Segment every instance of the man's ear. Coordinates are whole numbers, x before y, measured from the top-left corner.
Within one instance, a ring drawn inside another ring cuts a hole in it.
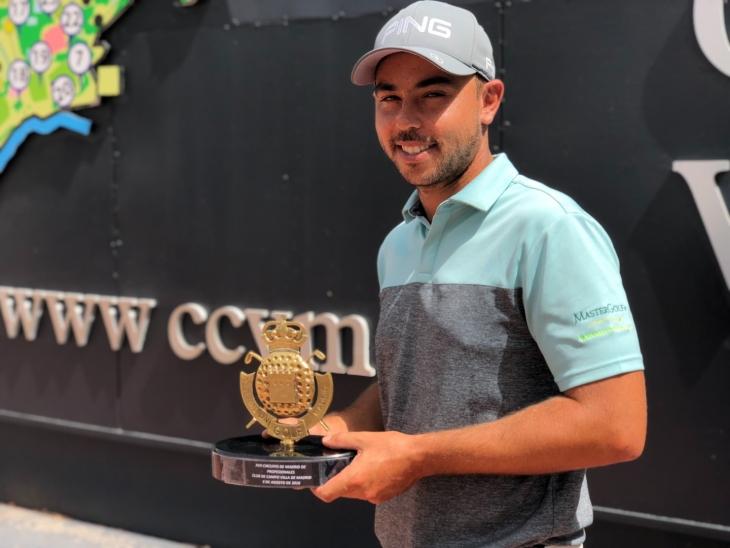
[[[481,109],[481,123],[488,126],[492,123],[497,113],[504,95],[505,87],[503,81],[497,79],[489,81],[483,83],[480,91]]]

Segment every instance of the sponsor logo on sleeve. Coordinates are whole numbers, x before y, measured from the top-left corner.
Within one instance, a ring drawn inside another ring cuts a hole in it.
[[[604,305],[593,308],[577,311],[573,313],[573,323],[578,327],[579,323],[584,330],[578,337],[579,342],[585,342],[594,339],[617,333],[627,332],[632,330],[632,326],[626,315],[629,307],[625,304],[613,304],[609,303]]]

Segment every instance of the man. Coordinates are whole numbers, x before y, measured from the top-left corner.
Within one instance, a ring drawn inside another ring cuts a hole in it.
[[[486,128],[495,120],[505,85],[496,79],[489,38],[470,12],[441,2],[413,3],[391,19],[379,33],[373,49],[356,62],[351,79],[358,85],[374,84],[375,127],[382,148],[414,190],[403,211],[404,221],[385,238],[377,259],[382,305],[376,338],[377,385],[370,387],[347,410],[326,417],[333,431],[323,439],[329,447],[358,449],[353,463],[314,493],[326,502],[345,496],[377,503],[375,530],[383,546],[507,546],[580,545],[593,518],[585,480],[585,469],[638,458],[644,447],[646,420],[643,363],[612,246],[601,226],[568,197],[519,174],[504,154],[491,155]]]

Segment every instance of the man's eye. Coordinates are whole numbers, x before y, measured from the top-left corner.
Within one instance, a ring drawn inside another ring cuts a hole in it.
[[[388,95],[381,97],[381,99],[380,100],[384,102],[395,101],[399,99],[397,96],[393,95]]]
[[[425,94],[425,97],[429,98],[434,97],[443,97],[446,95],[442,92],[438,91],[433,91]]]

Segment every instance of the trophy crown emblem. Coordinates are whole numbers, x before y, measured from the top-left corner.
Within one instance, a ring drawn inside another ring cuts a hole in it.
[[[263,335],[269,351],[286,350],[299,351],[307,337],[303,324],[293,321],[288,321],[282,318],[269,321],[263,326]]]
[[[240,372],[240,385],[243,402],[253,418],[246,427],[250,427],[256,422],[262,423],[271,436],[281,439],[281,444],[291,452],[294,442],[307,436],[310,428],[319,422],[327,429],[322,419],[332,401],[332,373],[313,373],[314,359],[324,360],[325,356],[320,350],[314,350],[306,362],[299,351],[308,337],[306,327],[301,323],[280,318],[265,323],[262,329],[262,336],[271,354],[264,357],[250,350],[246,355],[243,362],[249,364],[255,359],[261,364],[255,373],[248,374]],[[294,424],[281,422],[283,418],[296,419]]]

